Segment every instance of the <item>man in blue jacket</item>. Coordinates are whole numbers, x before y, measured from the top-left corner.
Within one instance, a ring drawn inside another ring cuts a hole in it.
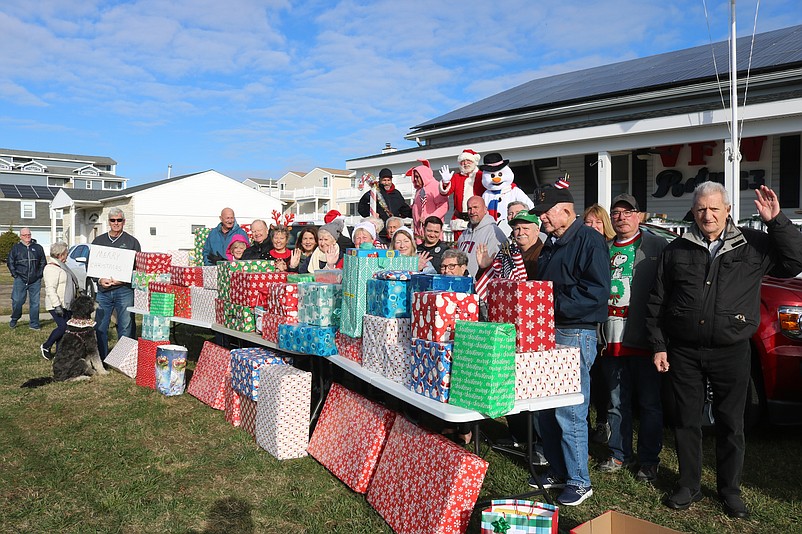
[[[597,325],[607,319],[607,303],[610,293],[609,253],[603,236],[576,217],[572,195],[568,189],[546,188],[535,193],[536,206],[529,212],[540,217],[543,228],[548,235],[538,259],[538,280],[552,280],[554,294],[555,340],[558,345],[580,347],[580,383],[584,399],[583,404],[542,411],[538,414],[545,455],[550,465],[549,472],[539,480],[544,488],[564,488],[557,500],[562,505],[573,506],[581,504],[593,494],[588,465],[588,436],[587,417],[589,401],[590,370],[596,357]],[[530,480],[530,485],[537,485],[536,481]]]
[[[22,308],[27,296],[29,300],[29,310],[30,322],[29,327],[34,330],[40,330],[39,315],[41,282],[43,275],[44,268],[47,262],[43,248],[33,239],[30,228],[21,228],[20,233],[20,241],[12,246],[7,259],[7,265],[13,278],[12,297],[12,313],[10,321],[10,327],[15,328],[22,314]]]
[[[226,253],[230,242],[234,235],[242,235],[248,243],[248,237],[246,232],[240,228],[235,218],[234,211],[230,208],[226,207],[221,211],[220,218],[220,222],[210,233],[204,245],[202,253],[204,265],[211,266],[215,265],[219,261],[227,261],[227,257]]]

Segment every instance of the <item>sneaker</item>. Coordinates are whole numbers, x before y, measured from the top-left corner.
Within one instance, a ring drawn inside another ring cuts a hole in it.
[[[44,345],[40,345],[40,351],[43,358],[47,360],[52,360],[53,356],[50,349],[44,347]]]
[[[17,324],[17,322],[13,320],[9,322],[9,325],[11,329],[12,329],[16,328]]]
[[[549,467],[550,464],[543,454],[539,451],[535,450],[532,460],[532,465],[536,467]]]
[[[650,483],[656,480],[658,471],[658,464],[652,465],[642,465],[635,476],[638,481]]]
[[[36,331],[37,331],[41,330],[41,327],[39,326],[29,326],[30,329]]]
[[[599,471],[604,472],[608,472],[610,473],[619,471],[625,467],[624,462],[613,457],[609,457],[606,461],[598,465]]]
[[[545,489],[550,489],[552,488],[561,489],[566,487],[565,481],[562,479],[552,475],[548,474],[539,477],[540,485]],[[538,481],[532,476],[529,480],[529,485],[532,487],[538,487]]]
[[[603,444],[607,444],[611,435],[611,428],[608,422],[606,422],[597,424],[595,428],[592,432],[590,440],[594,443]]]
[[[562,505],[571,506],[577,506],[593,495],[593,490],[591,486],[586,487],[573,485],[566,485],[564,490],[557,499],[557,502]]]

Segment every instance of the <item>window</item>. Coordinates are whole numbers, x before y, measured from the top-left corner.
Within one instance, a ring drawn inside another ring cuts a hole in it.
[[[92,189],[92,181],[88,180],[85,183],[85,188],[88,189]]]
[[[35,208],[35,201],[21,201],[20,205],[21,209],[21,218],[26,219],[32,219],[36,217]]]
[[[63,220],[63,209],[55,209],[57,210],[53,210],[53,218],[56,220]]]
[[[58,187],[62,187],[66,185],[70,181],[68,180],[69,179],[48,177],[48,186]]]
[[[322,180],[322,187],[324,187],[324,188],[328,187],[328,177],[326,176],[324,176]]]
[[[150,234],[151,236],[155,236],[156,234],[156,227],[150,227]]]
[[[118,181],[112,181],[104,180],[103,183],[103,189],[106,190],[121,190],[122,188],[122,183]]]

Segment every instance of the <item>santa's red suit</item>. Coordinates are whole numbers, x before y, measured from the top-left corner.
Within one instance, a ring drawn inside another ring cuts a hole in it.
[[[482,183],[482,172],[477,168],[469,175],[465,175],[460,171],[456,171],[451,174],[451,180],[447,183],[441,181],[439,184],[440,194],[445,196],[453,195],[454,199],[454,207],[451,224],[452,230],[455,230],[455,240],[459,235],[456,233],[467,227],[468,216],[467,215],[467,202],[473,196],[477,196],[481,197],[485,189]],[[458,162],[469,158],[473,160],[478,164],[479,160],[479,154],[469,149],[465,149],[458,158]]]

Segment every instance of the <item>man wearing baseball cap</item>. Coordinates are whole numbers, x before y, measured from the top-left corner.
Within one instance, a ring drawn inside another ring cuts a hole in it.
[[[609,212],[616,235],[609,243],[610,253],[611,290],[608,302],[608,319],[602,326],[607,346],[599,361],[604,382],[610,393],[610,408],[608,412],[611,433],[608,443],[610,454],[607,460],[598,466],[601,472],[614,472],[638,463],[637,480],[650,483],[656,479],[662,443],[661,377],[652,362],[652,352],[646,334],[646,310],[651,289],[654,285],[660,256],[667,243],[666,239],[640,228],[640,211],[637,201],[632,195],[625,193],[614,198]],[[639,408],[640,420],[637,448],[637,458],[633,455],[632,402],[635,391]]]
[[[610,293],[610,275],[609,252],[602,236],[577,218],[571,193],[568,188],[543,188],[535,193],[535,206],[529,212],[540,217],[544,231],[548,234],[538,259],[538,280],[548,280],[553,282],[556,344],[580,347],[580,383],[584,401],[579,405],[546,410],[538,413],[545,455],[551,467],[546,475],[539,477],[543,488],[564,488],[557,500],[562,505],[573,506],[581,504],[593,494],[588,465],[588,434],[587,417],[589,401],[590,369],[596,357],[597,325],[607,319],[607,303]],[[537,486],[537,481],[530,479],[530,485]]]

